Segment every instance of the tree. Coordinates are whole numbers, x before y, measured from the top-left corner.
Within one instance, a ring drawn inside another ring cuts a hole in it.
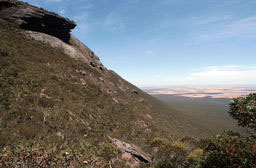
[[[248,129],[253,131],[251,132],[255,137],[256,129],[256,93],[252,93],[244,97],[242,97],[234,98],[232,103],[230,103],[230,108],[229,113],[232,117],[238,121],[238,123],[240,126],[250,128]]]

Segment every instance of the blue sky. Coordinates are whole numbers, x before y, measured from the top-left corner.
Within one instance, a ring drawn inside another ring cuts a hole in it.
[[[140,87],[150,87],[178,85],[249,85],[256,84],[256,0],[71,0],[23,0],[32,4],[55,12],[76,21],[77,27],[72,33],[96,53],[107,68],[115,71],[127,80]]]

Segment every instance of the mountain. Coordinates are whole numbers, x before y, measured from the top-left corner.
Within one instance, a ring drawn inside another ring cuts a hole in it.
[[[1,131],[0,146],[12,145],[33,140],[37,140],[52,143],[65,143],[70,144],[84,140],[96,146],[110,137],[138,145],[146,150],[153,138],[157,136],[171,138],[184,136],[189,134],[189,130],[183,130],[187,126],[177,111],[131,84],[114,72],[104,67],[93,51],[69,33],[77,25],[72,21],[40,8],[21,2],[13,0],[1,0],[0,5],[0,88],[0,125]]]
[[[184,158],[193,150],[174,140],[179,139],[187,139],[191,145],[196,147],[194,140],[186,135],[197,138],[206,135],[201,133],[202,128],[198,125],[191,121],[192,116],[178,111],[171,106],[146,93],[122,78],[115,72],[106,68],[95,53],[70,33],[76,26],[75,22],[43,9],[15,0],[0,0],[0,138],[0,167],[82,167],[111,167],[112,163],[120,164],[114,167],[124,167],[122,161],[117,160],[119,156],[129,161],[130,165],[138,165],[142,162],[146,164],[150,161],[154,162],[150,154],[158,153],[165,155],[163,158],[172,159],[176,157],[174,153],[161,153],[162,148],[153,147],[152,142],[161,146],[166,150],[179,148],[178,153],[183,154],[180,158]],[[182,153],[180,148],[185,149]],[[159,160],[163,157],[155,158]]]

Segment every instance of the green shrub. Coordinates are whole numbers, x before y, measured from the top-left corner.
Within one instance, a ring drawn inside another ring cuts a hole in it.
[[[178,141],[174,141],[173,143],[170,143],[170,141],[164,138],[154,138],[153,143],[153,144],[157,150],[153,155],[154,167],[159,168],[167,168],[180,166],[186,159],[186,157],[188,153],[188,151],[184,144]]]
[[[162,147],[170,145],[170,141],[169,140],[165,138],[156,137],[153,139],[152,146],[155,147],[161,147],[162,145]]]
[[[229,113],[233,118],[237,120],[239,125],[243,127],[246,127],[252,129],[254,132],[255,135],[256,131],[256,93],[252,93],[245,97],[241,97],[235,98],[233,99],[233,103],[230,104],[230,109]]]
[[[187,148],[183,143],[178,141],[174,141],[171,145],[173,147],[181,150],[182,151],[186,151],[187,149]]]
[[[199,158],[203,155],[204,151],[201,149],[196,149],[194,150],[190,153],[189,154],[187,157],[189,159],[190,159],[194,160]]]
[[[200,147],[205,151],[205,155],[202,156],[202,160],[200,164],[201,167],[206,167],[212,168],[217,167],[215,168],[221,167],[225,168],[226,167],[240,167],[251,168],[256,167],[256,159],[255,161],[256,152],[255,148],[256,146],[255,140],[254,140],[250,138],[244,138],[240,136],[236,133],[230,132],[223,132],[215,137],[203,139],[200,142]]]

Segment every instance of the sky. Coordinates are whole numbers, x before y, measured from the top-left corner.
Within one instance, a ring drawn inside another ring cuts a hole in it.
[[[100,58],[103,64],[109,69],[113,70],[130,82],[140,87],[153,87],[201,85],[256,85],[256,0],[71,0],[23,0],[33,5],[55,12],[76,22],[78,26],[71,32],[75,36],[95,52]]]

